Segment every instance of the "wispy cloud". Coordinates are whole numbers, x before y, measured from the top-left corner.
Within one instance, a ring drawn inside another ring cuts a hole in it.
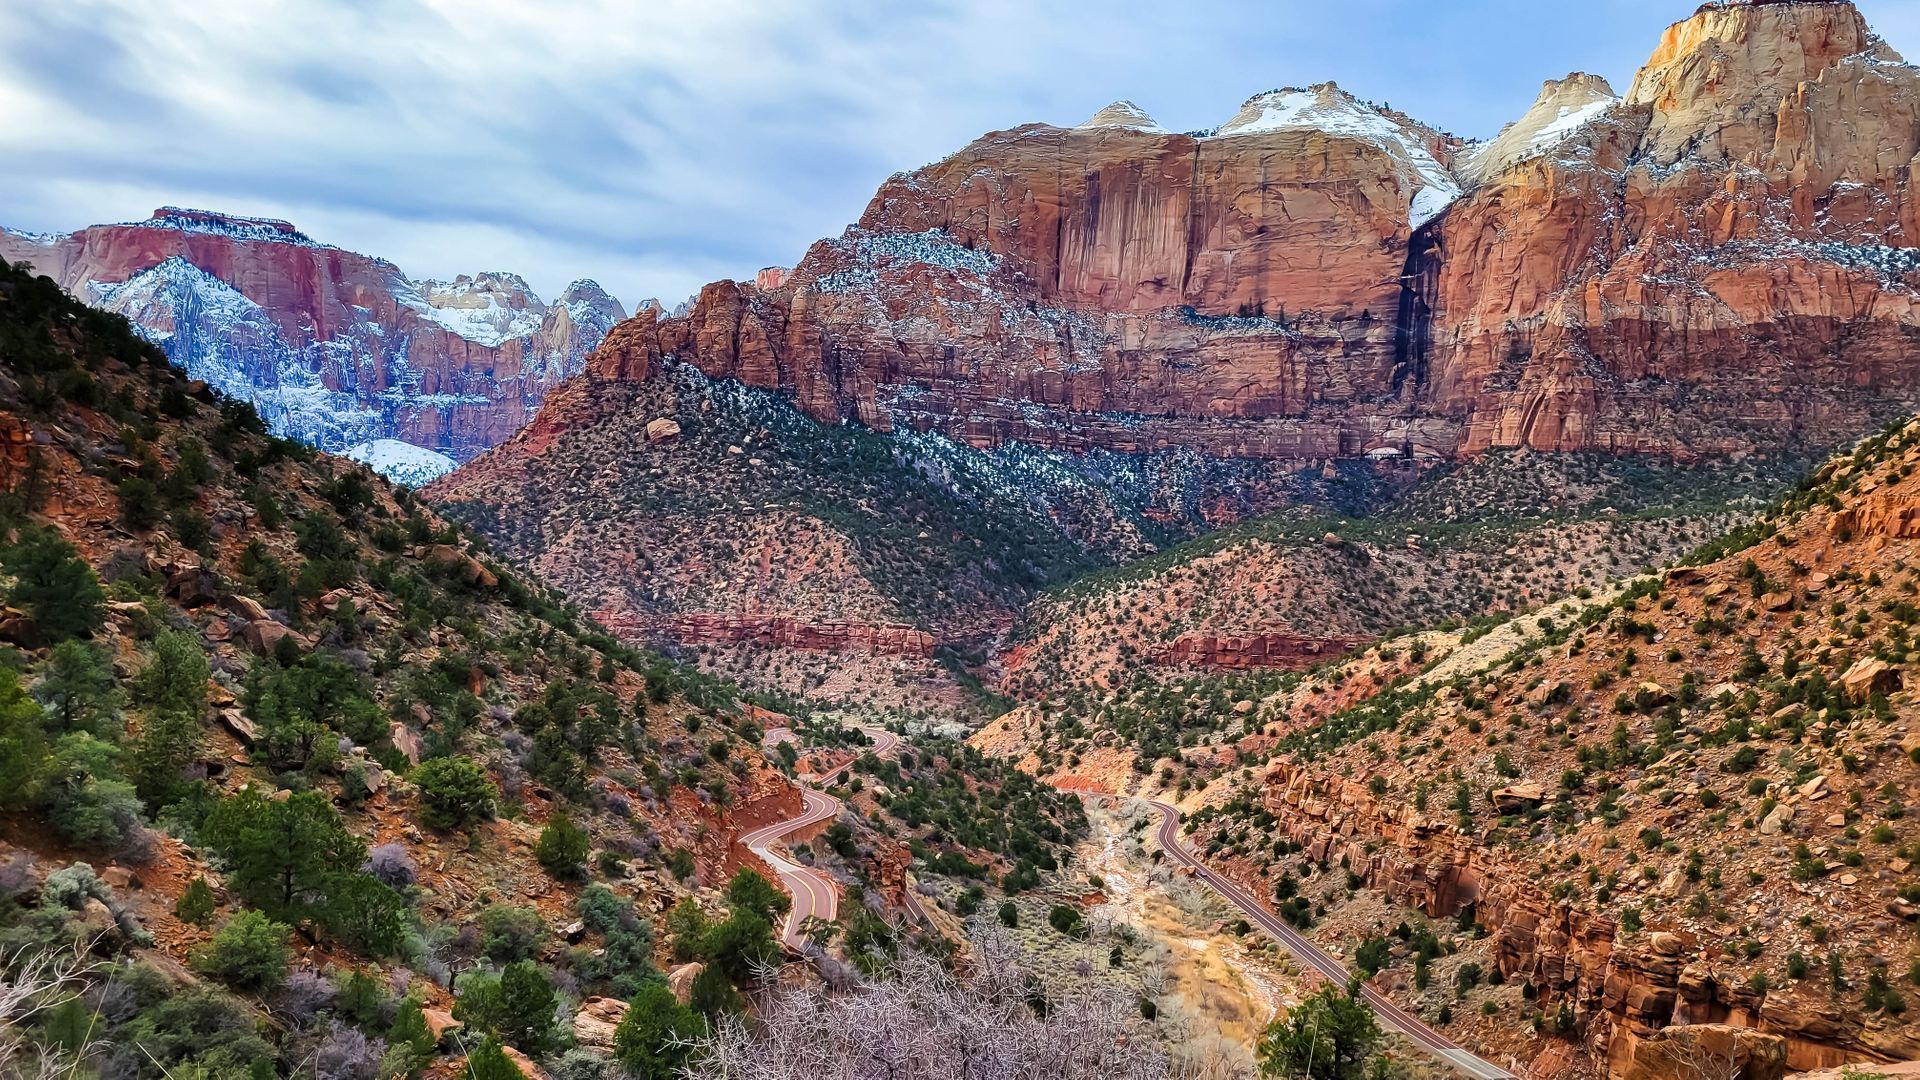
[[[1033,120],[1074,123],[1115,97],[1131,97],[1173,128],[1215,125],[1254,91],[1330,79],[1459,132],[1486,136],[1527,107],[1542,79],[1580,68],[1625,83],[1667,22],[1690,13],[1691,2],[1623,0],[1575,6],[1504,0],[1436,4],[1410,0],[1063,3],[1059,0],[649,0],[587,0],[534,4],[515,0],[68,0],[0,6],[0,222],[43,230],[140,217],[159,203],[181,203],[289,218],[315,237],[388,258],[421,277],[492,268],[518,270],[548,295],[576,276],[594,276],[629,301],[651,294],[677,300],[708,280],[796,260],[810,242],[852,221],[885,175],[944,155],[982,132]],[[1884,0],[1864,8],[1895,46],[1920,33],[1920,0]]]

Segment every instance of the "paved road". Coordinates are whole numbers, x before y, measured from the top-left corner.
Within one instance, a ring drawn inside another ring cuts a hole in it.
[[[772,867],[793,900],[782,933],[783,942],[798,951],[806,939],[802,929],[809,917],[831,922],[837,918],[838,884],[827,874],[795,863],[772,850],[787,837],[809,827],[838,818],[843,803],[815,788],[802,786],[804,809],[796,817],[767,825],[740,838],[739,842]],[[862,726],[861,730],[872,740],[871,752],[886,757],[896,751],[901,738],[884,728]],[[833,785],[852,767],[857,757],[815,779],[820,788]],[[909,887],[906,894],[909,908],[921,921],[930,921],[918,898]]]
[[[1193,870],[1196,876],[1243,913],[1248,920],[1275,938],[1299,961],[1319,971],[1335,984],[1346,985],[1350,974],[1344,966],[1267,909],[1241,885],[1209,869],[1183,842],[1180,835],[1181,818],[1177,808],[1159,801],[1145,800],[1159,812],[1161,819],[1157,837],[1168,858]],[[1475,1055],[1450,1040],[1364,983],[1360,993],[1384,1026],[1401,1033],[1430,1053],[1477,1080],[1514,1080],[1515,1074]]]

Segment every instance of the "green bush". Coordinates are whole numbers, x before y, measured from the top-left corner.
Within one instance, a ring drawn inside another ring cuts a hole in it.
[[[422,802],[422,821],[432,829],[464,828],[483,820],[491,814],[498,793],[494,784],[480,765],[465,757],[442,757],[427,761],[414,770],[410,778],[419,789]]]
[[[286,981],[289,964],[288,927],[273,921],[261,912],[248,910],[236,914],[214,936],[211,942],[193,956],[193,966],[196,971],[238,990],[256,992],[275,989]]]
[[[554,1042],[557,994],[547,975],[531,960],[520,960],[506,966],[498,976],[482,973],[472,973],[461,980],[460,992],[454,1004],[453,1015],[470,1029],[495,1032],[507,1043],[531,1055],[543,1054]]]
[[[569,815],[561,811],[555,813],[541,833],[535,846],[536,857],[549,874],[557,878],[576,878],[581,876],[590,846],[589,836],[586,831],[574,823]]]
[[[689,1042],[705,1034],[706,1025],[698,1014],[679,1002],[665,986],[650,983],[631,1000],[629,1009],[616,1029],[614,1053],[621,1066],[639,1080],[669,1080],[679,1075],[686,1058]]]

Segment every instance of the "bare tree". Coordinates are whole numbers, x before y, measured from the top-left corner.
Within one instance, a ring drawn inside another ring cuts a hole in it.
[[[694,1046],[690,1074],[732,1080],[796,1080],[826,1076],[854,1080],[1022,1080],[1044,1077],[1066,1080],[1161,1080],[1175,1076],[1165,1047],[1139,1015],[1135,998],[1117,986],[1090,977],[1054,980],[1044,986],[1022,965],[1022,952],[1010,937],[989,929],[976,940],[970,976],[958,977],[932,958],[912,953],[901,956],[887,976],[837,992],[818,986],[781,988],[770,993],[754,1029],[731,1022]]]
[[[47,1080],[70,1072],[95,1049],[94,1045],[84,1046],[74,1053],[34,1045],[24,1034],[36,1019],[82,994],[88,979],[101,965],[89,955],[84,942],[58,951],[21,948],[0,957],[0,1076],[25,1080]]]

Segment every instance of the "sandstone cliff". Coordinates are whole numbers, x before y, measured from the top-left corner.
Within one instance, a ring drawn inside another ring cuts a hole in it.
[[[1592,75],[1548,84],[1534,108],[1490,143],[1473,147],[1328,85],[1259,95],[1217,130],[1173,134],[1125,102],[1072,129],[1033,124],[987,135],[944,161],[890,179],[845,236],[817,244],[776,289],[722,281],[708,288],[684,317],[645,316],[624,373],[641,376],[664,354],[791,396],[816,419],[941,431],[983,447],[1011,441],[1135,452],[1176,445],[1213,455],[1288,461],[1364,456],[1453,457],[1499,446],[1647,452],[1685,457],[1772,448],[1787,440],[1831,446],[1920,400],[1914,366],[1903,362],[1916,337],[1914,152],[1920,149],[1920,80],[1846,3],[1715,4],[1670,29],[1623,99]]]

